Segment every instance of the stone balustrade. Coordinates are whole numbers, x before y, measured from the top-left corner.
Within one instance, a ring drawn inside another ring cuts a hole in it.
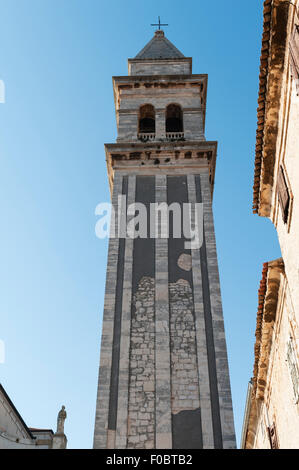
[[[167,132],[166,135],[166,140],[177,140],[184,139],[184,132]]]
[[[156,136],[156,134],[154,133],[138,133],[138,139],[144,142],[150,141],[154,141]]]
[[[164,139],[163,137],[159,140],[174,141],[179,140],[183,140],[184,138],[184,132],[166,132]],[[154,133],[138,133],[137,137],[138,139],[139,140],[143,142],[154,141],[156,140],[156,134]]]

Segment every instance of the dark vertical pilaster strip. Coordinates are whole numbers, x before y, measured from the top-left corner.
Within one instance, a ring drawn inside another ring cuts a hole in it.
[[[211,311],[210,291],[208,270],[206,244],[205,229],[204,227],[203,240],[203,245],[200,251],[201,271],[202,277],[203,299],[206,335],[207,351],[208,357],[209,375],[211,399],[212,413],[214,444],[215,448],[219,449],[223,448],[220,414],[218,389],[216,364],[214,340],[212,316]],[[198,174],[195,178],[196,185],[197,201],[200,203],[204,202],[202,197],[200,177]]]
[[[143,203],[147,210],[148,238],[137,238],[134,240],[133,261],[133,270],[132,293],[135,294],[138,288],[138,285],[142,277],[146,276],[150,277],[154,277],[155,273],[155,240],[150,238],[149,228],[150,224],[150,203],[155,203],[155,176],[136,176],[136,203]]]
[[[172,410],[173,449],[202,449],[203,445],[202,432],[198,373],[195,318],[194,313],[193,281],[191,261],[191,250],[185,248],[186,239],[183,232],[183,224],[181,224],[182,233],[180,238],[174,238],[172,211],[170,220],[169,253],[168,257],[169,265],[169,292],[171,337],[171,355],[176,357],[172,364],[171,376],[173,385],[172,394],[172,403],[178,402],[178,406]],[[182,341],[183,337],[178,335],[184,334],[176,328],[177,323],[185,326],[189,338],[187,347],[192,348],[192,361],[187,367],[193,366],[192,370],[188,369],[194,376],[189,378],[189,383],[181,386],[187,386],[185,391],[173,393],[176,386],[176,381],[181,379],[177,376],[174,380],[174,375],[178,372],[172,368],[177,368],[182,345],[177,348],[177,343]],[[174,203],[178,203],[181,208],[181,218],[183,222],[183,204],[189,202],[188,195],[187,176],[168,176],[167,193],[167,202],[169,206]],[[190,260],[190,268],[182,269],[179,265],[180,256],[187,256]],[[188,390],[188,385],[196,387],[196,391]],[[182,395],[182,399],[178,398],[176,394]]]
[[[200,246],[191,249],[192,258],[193,291],[194,303],[194,307],[196,330],[197,356],[200,403],[202,429],[203,449],[214,449],[213,425],[212,420],[211,398],[209,378],[209,373],[205,324],[203,298],[202,279],[200,257]],[[197,202],[195,179],[195,175],[188,174],[187,178],[188,182],[188,187],[189,201],[192,205],[192,211],[194,214],[194,226],[198,225],[199,237],[203,230],[203,220],[199,220],[195,221],[195,205]]]
[[[117,416],[118,398],[119,365],[120,349],[121,325],[122,302],[123,296],[124,257],[125,251],[125,238],[119,238],[119,252],[117,266],[117,279],[115,303],[114,322],[113,339],[112,356],[111,379],[108,422],[108,429],[115,431],[116,429]],[[128,177],[124,175],[121,194],[127,197],[128,187]],[[126,211],[126,207],[123,208],[124,214]]]
[[[115,447],[119,449],[126,448],[127,444],[128,416],[129,388],[129,357],[130,343],[131,321],[132,280],[132,275],[133,239],[126,234],[125,245],[123,283],[123,287],[121,311],[121,330],[120,341],[119,364],[118,394],[117,407],[117,419],[116,432]],[[129,206],[135,202],[136,182],[135,174],[128,177],[127,204]],[[129,222],[129,215],[127,222]]]
[[[147,209],[147,238],[134,238],[132,258],[133,263],[132,282],[131,325],[129,387],[128,429],[127,438],[127,448],[155,448],[155,416],[154,412],[155,408],[155,356],[154,352],[155,338],[155,286],[154,282],[155,274],[155,240],[150,238],[150,203],[155,202],[155,176],[140,176],[136,175],[136,203],[141,203]]]
[[[163,231],[167,222],[156,215],[155,220],[156,235],[155,280],[156,322],[155,329],[156,380],[155,388],[156,396],[156,406],[155,410],[156,418],[156,449],[172,449],[171,414],[170,351],[169,297],[168,286],[168,239],[164,238]],[[156,175],[156,203],[166,205],[167,193],[167,180],[166,175]]]

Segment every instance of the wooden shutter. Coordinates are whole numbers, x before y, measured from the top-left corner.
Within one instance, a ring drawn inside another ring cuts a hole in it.
[[[278,175],[278,196],[283,218],[284,223],[287,223],[288,218],[290,201],[290,197],[289,192],[284,173],[282,167],[280,167]]]
[[[271,449],[279,449],[277,434],[275,423],[273,423],[268,429],[269,439],[270,441]]]
[[[297,94],[299,95],[299,14],[297,9],[295,16],[294,28],[291,36],[290,43],[290,57],[291,73],[296,83]]]

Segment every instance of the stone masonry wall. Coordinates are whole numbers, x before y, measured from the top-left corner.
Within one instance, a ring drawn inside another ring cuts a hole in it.
[[[171,377],[172,389],[172,413],[174,414],[188,410],[194,410],[199,408],[199,395],[196,339],[192,290],[188,281],[181,279],[175,283],[171,283],[169,287],[170,299],[171,353],[171,365],[172,373]]]
[[[131,328],[130,367],[129,398],[128,435],[128,448],[142,448],[153,449],[155,446],[154,429],[155,417],[155,288],[154,279],[149,277],[143,277],[140,282],[136,293],[133,297],[133,304]]]
[[[159,61],[157,64],[152,61],[147,62],[144,60],[137,62],[129,62],[129,75],[165,75],[173,75],[177,74],[181,75],[186,74],[186,75],[191,74],[191,67],[190,62],[185,59],[181,60],[177,60],[171,61],[169,59],[163,63],[163,61]]]

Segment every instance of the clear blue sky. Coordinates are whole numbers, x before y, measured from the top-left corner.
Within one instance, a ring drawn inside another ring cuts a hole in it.
[[[280,252],[275,231],[270,222],[251,214],[258,81],[262,20],[262,1],[215,0],[211,2],[196,0],[183,2],[176,0],[129,1],[71,0],[0,0],[0,78],[6,83],[6,104],[0,104],[0,211],[1,215],[0,274],[0,337],[6,344],[6,363],[0,366],[0,380],[28,425],[35,427],[55,427],[57,411],[64,403],[68,413],[66,428],[70,448],[87,448],[92,446],[107,249],[107,242],[97,239],[94,230],[96,219],[94,212],[96,205],[109,199],[103,143],[115,141],[116,131],[111,76],[127,74],[127,57],[134,57],[151,38],[155,29],[149,26],[158,16],[170,26],[165,29],[168,38],[187,56],[193,56],[193,72],[209,74],[206,133],[207,140],[219,140],[214,206],[215,221],[237,435],[240,438],[247,384],[252,374],[257,295],[263,262],[280,257]]]

